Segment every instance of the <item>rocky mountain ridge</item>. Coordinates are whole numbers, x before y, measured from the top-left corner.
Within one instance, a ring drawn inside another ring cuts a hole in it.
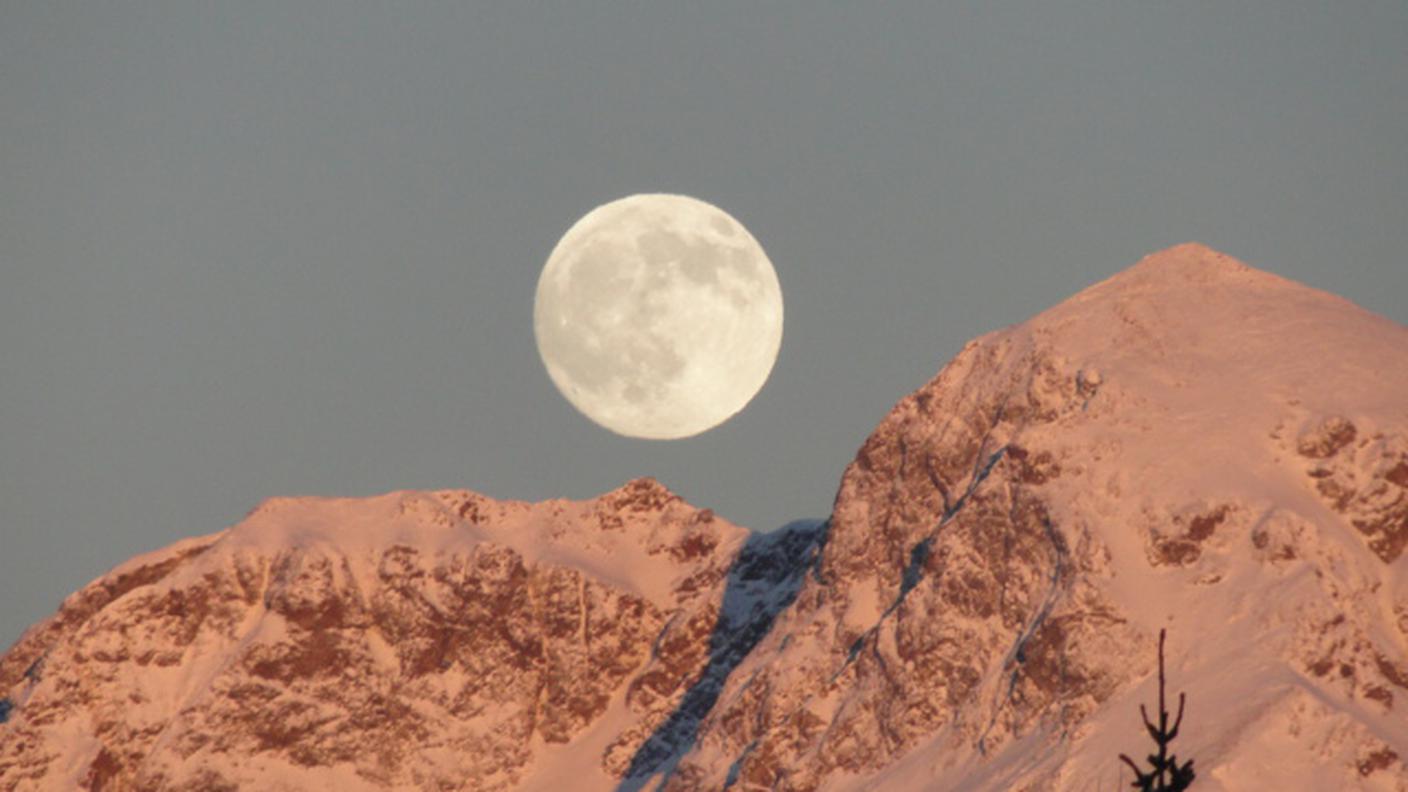
[[[762,601],[779,590],[817,533],[805,524],[760,539],[684,502],[652,479],[639,479],[589,502],[503,503],[471,492],[397,493],[365,500],[273,499],[231,529],[131,561],[68,599],[55,617],[28,632],[0,663],[0,685],[10,706],[0,736],[0,789],[260,789],[515,788],[546,767],[541,756],[596,729],[603,743],[587,774],[623,773],[649,739],[656,750],[672,745],[668,732],[655,734],[704,670],[718,672],[709,637],[759,633],[782,602]]]
[[[978,338],[881,421],[844,474],[830,520],[756,535],[686,504],[653,480],[638,480],[589,502],[503,503],[469,492],[399,493],[363,500],[273,499],[235,527],[130,561],[74,595],[0,659],[0,789],[613,789],[866,790],[1111,789],[1129,784],[1117,755],[1145,750],[1137,706],[1153,698],[1154,636],[1168,628],[1170,683],[1190,696],[1179,754],[1197,759],[1198,789],[1408,789],[1408,329],[1324,293],[1255,269],[1200,245],[1161,251],[1024,323]]]

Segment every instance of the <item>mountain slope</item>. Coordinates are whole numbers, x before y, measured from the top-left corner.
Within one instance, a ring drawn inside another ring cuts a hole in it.
[[[815,530],[799,526],[760,545],[747,532],[686,504],[652,480],[640,479],[590,502],[501,503],[470,492],[394,493],[371,499],[274,499],[236,526],[129,562],[68,599],[55,617],[33,629],[0,661],[0,687],[9,705],[0,733],[0,789],[499,789],[544,786],[563,774],[599,788],[621,774],[710,662],[710,639],[766,621],[783,603],[740,601],[728,572],[744,562],[774,589],[789,570],[770,562],[780,540],[793,539],[789,552],[803,553]],[[591,755],[579,762],[565,745],[572,742]]]
[[[866,442],[842,479],[823,562],[748,661],[738,669],[667,788],[810,789],[1089,789],[1124,781],[1117,754],[1145,751],[1136,705],[1153,700],[1154,635],[1169,628],[1171,680],[1192,702],[1179,753],[1197,758],[1201,789],[1302,788],[1403,789],[1408,744],[1408,560],[1408,330],[1331,296],[1259,271],[1199,245],[1185,245],[1160,253],[1023,324],[975,340],[928,385],[901,401]]]

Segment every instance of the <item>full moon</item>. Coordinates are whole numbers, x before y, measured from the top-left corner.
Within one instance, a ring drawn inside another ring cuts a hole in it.
[[[533,310],[537,347],[552,381],[570,403],[599,425],[626,436],[650,439],[675,439],[700,434],[735,415],[757,394],[770,374],[780,348],[783,318],[781,289],[774,268],[757,240],[733,217],[711,204],[682,195],[640,194],[613,201],[591,211],[570,228],[552,251],[540,276]]]

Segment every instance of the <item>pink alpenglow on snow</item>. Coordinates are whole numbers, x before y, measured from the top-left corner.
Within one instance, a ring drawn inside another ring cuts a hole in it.
[[[68,599],[55,617],[30,629],[0,662],[0,689],[12,704],[7,723],[0,724],[0,789],[405,789],[608,788],[709,662],[710,634],[736,626],[720,616],[731,566],[760,556],[747,531],[687,504],[651,479],[640,479],[588,502],[503,503],[468,491],[398,492],[367,499],[278,498],[266,502],[235,527],[129,561]],[[762,575],[768,593],[781,581]]]
[[[886,416],[846,468],[829,522],[752,535],[643,478],[588,502],[503,503],[471,492],[396,493],[360,500],[274,499],[232,528],[132,560],[70,597],[54,617],[33,627],[0,661],[0,790],[84,789],[609,790],[1075,790],[1127,788],[1132,775],[1117,757],[1146,749],[1138,705],[1158,696],[1153,646],[1165,629],[1168,678],[1188,697],[1177,753],[1197,762],[1196,790],[1325,789],[1408,790],[1408,328],[1333,296],[1252,268],[1200,245],[1183,245],[1153,255],[1026,322],[978,338]]]

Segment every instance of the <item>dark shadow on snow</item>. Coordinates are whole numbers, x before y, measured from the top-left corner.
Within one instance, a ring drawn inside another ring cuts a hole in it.
[[[668,777],[681,757],[694,746],[701,722],[713,708],[728,677],[770,629],[777,615],[794,601],[809,569],[813,569],[820,557],[829,526],[825,520],[796,520],[773,532],[751,534],[729,571],[720,617],[710,637],[708,662],[697,680],[689,687],[678,707],[637,750],[616,792],[640,792],[654,777]]]

